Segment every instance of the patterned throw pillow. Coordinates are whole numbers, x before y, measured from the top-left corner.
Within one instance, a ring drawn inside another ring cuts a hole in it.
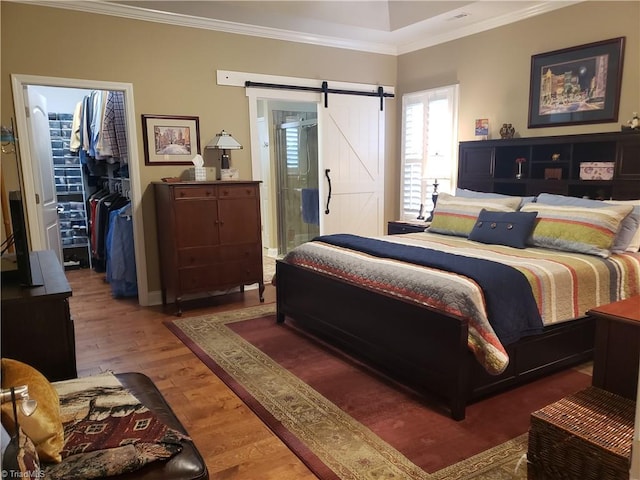
[[[565,251],[589,254],[606,258],[610,256],[613,243],[622,221],[632,210],[632,206],[612,206],[604,208],[591,208],[585,207],[548,205],[537,203],[524,206],[520,211],[537,211],[538,215],[531,239],[533,245],[541,247]]]
[[[484,209],[489,211],[512,212],[516,211],[522,201],[521,197],[501,198],[463,198],[457,197],[444,193],[440,193],[437,202],[432,222],[428,230],[429,232],[450,235],[467,237],[471,231],[481,210]]]
[[[619,205],[633,205],[633,210],[622,222],[621,227],[617,235],[612,248],[613,252],[617,253],[625,251],[632,252],[638,252],[640,249],[640,200],[608,200],[604,203]]]
[[[637,252],[640,248],[640,200],[627,200],[623,201],[613,200],[604,201],[546,193],[541,193],[536,200],[540,203],[552,205],[575,206],[594,208],[601,208],[610,206],[612,204],[632,205],[635,208],[624,218],[614,241],[611,251],[617,253],[626,251]]]

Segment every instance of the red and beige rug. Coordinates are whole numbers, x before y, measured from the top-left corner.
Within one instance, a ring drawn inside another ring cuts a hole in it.
[[[589,385],[592,377],[573,368],[468,406],[465,420],[458,422],[451,419],[437,405],[417,396],[298,331],[288,322],[281,326],[275,322],[274,304],[197,317],[176,319],[166,325],[269,426],[309,467],[321,479],[475,479],[525,479],[527,436],[530,413]]]

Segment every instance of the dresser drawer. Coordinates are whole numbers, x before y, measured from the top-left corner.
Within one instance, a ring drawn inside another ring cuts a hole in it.
[[[206,265],[179,269],[179,279],[180,291],[185,293],[200,292],[207,290],[216,291],[244,284],[255,283],[261,281],[263,275],[261,262],[258,263],[246,261],[236,261],[217,264]]]
[[[220,253],[220,247],[216,246],[209,246],[203,247],[186,248],[178,250],[178,267],[189,267],[207,265],[218,263],[223,259]]]
[[[180,292],[189,293],[201,292],[208,290],[214,291],[219,289],[219,284],[224,281],[219,268],[215,265],[205,265],[201,266],[178,269],[178,274],[179,278],[178,283]]]
[[[210,185],[205,185],[201,186],[186,186],[174,187],[173,192],[175,200],[186,199],[191,199],[202,198],[209,199],[215,197],[215,187]]]
[[[229,245],[220,246],[220,253],[222,258],[226,261],[245,260],[255,262],[259,262],[261,258],[261,246],[252,242],[251,244]]]
[[[243,245],[211,246],[188,248],[183,248],[178,251],[178,268],[210,265],[230,261],[234,261],[243,260],[253,262],[260,262],[261,246],[254,244],[245,244]]]
[[[222,283],[229,282],[229,284],[236,284],[255,283],[262,280],[263,276],[262,266],[261,262],[238,261],[236,262],[230,262],[220,265],[220,274]]]
[[[227,186],[223,185],[218,185],[218,196],[221,198],[256,197],[257,193],[257,188],[252,186],[242,185],[231,185]]]

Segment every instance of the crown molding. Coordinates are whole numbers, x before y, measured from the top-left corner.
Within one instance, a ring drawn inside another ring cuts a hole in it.
[[[205,18],[159,11],[124,5],[103,2],[98,0],[10,0],[19,3],[78,11],[87,13],[108,15],[137,20],[210,30],[277,40],[325,46],[337,48],[356,50],[389,55],[397,55],[396,47],[380,43],[368,42],[305,33],[273,28]]]
[[[586,1],[587,0],[567,0],[565,1],[550,1],[524,9],[497,17],[482,21],[437,35],[432,35],[418,41],[412,42],[397,46],[396,56],[408,53],[479,33],[520,21]]]
[[[431,35],[424,33],[424,39],[400,44],[393,38],[401,35],[410,28],[419,32],[420,23],[389,34],[391,40],[387,43],[372,42],[312,34],[273,28],[152,10],[138,7],[106,2],[99,0],[8,0],[18,3],[71,10],[94,14],[108,15],[137,20],[237,34],[293,42],[396,56],[412,52],[509,24],[584,1],[585,0],[550,1],[522,10],[465,26],[442,34]]]

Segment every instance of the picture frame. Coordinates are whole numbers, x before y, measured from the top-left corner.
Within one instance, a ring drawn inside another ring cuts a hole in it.
[[[475,135],[476,137],[480,137],[487,138],[489,134],[489,119],[484,118],[482,119],[476,119],[475,122]]]
[[[154,115],[142,114],[142,121],[145,161],[145,165],[192,165],[192,161],[195,155],[200,154],[199,116],[184,116]]]
[[[535,55],[531,57],[530,91],[528,127],[532,128],[596,123],[617,122],[618,116],[624,54],[625,36],[601,41]]]

